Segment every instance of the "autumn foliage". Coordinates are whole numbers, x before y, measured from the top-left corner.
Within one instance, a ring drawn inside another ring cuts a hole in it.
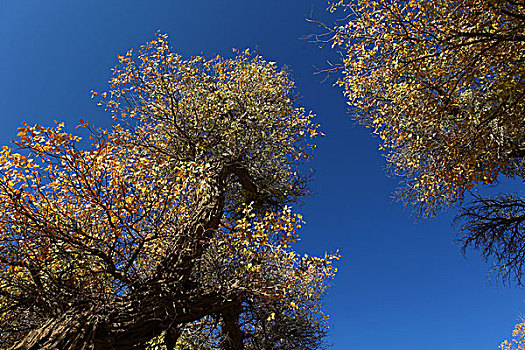
[[[524,324],[523,322],[516,325],[512,333],[512,337],[511,341],[506,340],[501,343],[500,347],[501,350],[521,350],[525,349],[525,322]]]
[[[338,10],[348,16],[341,25],[333,28],[331,42],[343,50],[343,76],[340,83],[360,121],[372,128],[382,141],[381,147],[388,151],[388,160],[394,173],[406,178],[406,186],[400,195],[418,207],[423,214],[431,214],[437,209],[462,199],[465,192],[480,184],[490,184],[496,181],[499,175],[523,176],[524,92],[525,4],[519,1],[467,0],[412,1],[367,0],[363,1],[339,1],[331,4],[330,11]]]
[[[441,0],[435,1],[413,0],[407,1],[375,0],[341,1],[331,3],[329,10],[344,18],[335,26],[323,25],[326,33],[315,37],[320,43],[329,43],[340,50],[343,56],[342,63],[329,69],[343,72],[338,84],[342,87],[356,119],[374,131],[381,139],[380,149],[385,150],[390,171],[404,180],[397,194],[398,198],[411,205],[419,217],[432,216],[439,210],[468,199],[470,203],[464,206],[460,215],[463,248],[478,248],[485,258],[494,260],[497,272],[504,278],[520,281],[525,260],[525,242],[523,232],[525,203],[519,195],[506,194],[493,198],[485,198],[473,192],[478,186],[496,184],[503,177],[523,179],[525,175],[525,119],[525,3],[521,1],[499,0]]]
[[[18,349],[41,348],[80,349],[126,349],[138,347],[196,348],[251,349],[310,349],[322,347],[327,318],[319,308],[328,280],[333,276],[332,255],[317,257],[301,256],[292,249],[304,220],[290,206],[307,193],[307,179],[300,167],[311,158],[318,126],[312,122],[312,115],[295,105],[294,86],[287,72],[277,70],[276,65],[246,51],[231,59],[195,57],[186,61],[170,50],[166,36],[161,35],[143,46],[136,55],[131,51],[119,57],[120,63],[114,70],[109,91],[92,95],[110,112],[117,124],[109,130],[93,130],[86,121],[79,126],[90,142],[65,131],[63,122],[51,127],[25,125],[20,128],[14,148],[4,147],[0,154],[0,233],[0,347]]]

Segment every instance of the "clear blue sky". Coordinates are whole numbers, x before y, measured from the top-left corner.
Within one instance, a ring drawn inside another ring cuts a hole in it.
[[[147,1],[79,0],[0,0],[0,115],[1,119],[0,144],[8,144],[22,122],[49,124],[55,119],[73,126],[82,118],[100,126],[109,126],[110,118],[90,98],[90,90],[105,91],[111,68],[117,63],[116,56],[151,39],[157,30],[169,34],[174,49],[186,57],[202,53],[207,56],[232,55],[232,48],[257,48],[263,57],[291,68],[303,105],[317,114],[327,138],[321,139],[313,166],[317,170],[312,188],[316,194],[306,199],[302,211],[307,221],[299,248],[303,253],[318,254],[339,249],[342,255],[338,275],[326,299],[325,309],[331,315],[330,342],[336,350],[355,349],[495,350],[525,311],[524,290],[487,281],[488,266],[474,252],[464,258],[454,241],[456,233],[451,224],[454,212],[450,211],[424,223],[416,223],[409,210],[390,199],[398,179],[385,177],[385,161],[378,150],[378,140],[370,135],[368,130],[353,124],[340,89],[332,86],[333,81],[321,82],[324,76],[314,75],[315,67],[325,67],[330,53],[299,38],[319,29],[305,21],[309,16],[329,22],[336,19],[325,12],[326,0],[268,0],[264,1],[236,0],[151,0]]]

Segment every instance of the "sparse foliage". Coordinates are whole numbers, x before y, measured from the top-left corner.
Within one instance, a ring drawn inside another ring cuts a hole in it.
[[[516,325],[512,333],[512,337],[514,338],[510,341],[506,340],[500,345],[500,349],[503,350],[521,350],[525,349],[525,322],[524,324],[523,322]]]

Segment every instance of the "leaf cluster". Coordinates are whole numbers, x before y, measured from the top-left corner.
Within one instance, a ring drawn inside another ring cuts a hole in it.
[[[339,82],[359,120],[379,135],[382,141],[381,148],[388,152],[387,158],[393,173],[406,178],[405,187],[399,191],[400,197],[413,204],[421,216],[432,215],[437,210],[463,199],[464,193],[477,185],[494,183],[499,175],[523,177],[524,116],[525,28],[525,3],[518,1],[468,0],[412,1],[364,0],[355,2],[339,1],[331,5],[330,11],[340,10],[347,14],[343,23],[332,28],[331,43],[344,51],[343,76]]]

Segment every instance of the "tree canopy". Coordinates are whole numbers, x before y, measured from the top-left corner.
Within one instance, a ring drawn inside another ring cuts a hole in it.
[[[120,349],[139,347],[196,348],[247,349],[316,349],[322,347],[327,318],[319,308],[328,280],[334,275],[333,254],[320,257],[301,256],[292,249],[304,220],[289,206],[306,194],[308,177],[302,165],[311,158],[318,127],[312,120],[313,116],[295,103],[294,85],[288,73],[248,51],[240,52],[233,59],[194,57],[186,61],[172,51],[164,34],[140,48],[139,52],[120,56],[107,92],[93,94],[118,123],[108,130],[93,129],[83,119],[78,127],[87,129],[91,145],[65,130],[63,122],[51,127],[25,125],[19,129],[15,149],[4,146],[0,154],[0,230],[0,346],[5,348]]]
[[[407,1],[375,0],[341,1],[331,4],[330,9],[347,15],[336,27],[325,26],[329,32],[316,38],[339,48],[343,55],[342,63],[333,69],[343,70],[339,82],[357,119],[380,136],[382,149],[386,151],[390,170],[405,179],[397,195],[414,207],[420,216],[429,216],[448,206],[462,201],[476,186],[494,184],[503,176],[524,179],[525,133],[525,2],[509,0],[441,0],[435,1],[413,0]],[[473,246],[481,249],[485,257],[493,257],[504,276],[520,278],[525,254],[523,239],[524,202],[520,196],[508,194],[497,198],[476,197],[460,216],[465,247]]]

